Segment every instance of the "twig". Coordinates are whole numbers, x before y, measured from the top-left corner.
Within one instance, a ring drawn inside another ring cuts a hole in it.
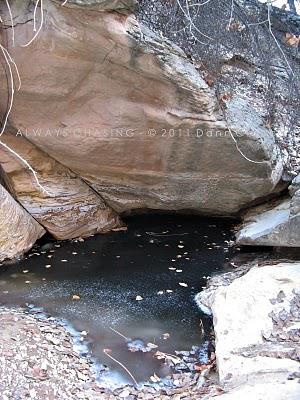
[[[3,49],[9,59],[10,62],[14,65],[15,69],[18,79],[19,84],[18,85],[17,91],[19,91],[21,88],[21,79],[17,65],[14,60],[5,47],[3,47]]]
[[[111,327],[110,328],[111,330],[126,340],[128,340],[130,339],[119,332],[115,329]]]
[[[14,99],[14,91],[15,93],[14,86],[14,79],[10,62],[9,56],[7,51],[0,43],[0,48],[4,57],[6,63],[8,67],[9,72],[10,84],[10,90],[8,88],[8,92],[10,91],[10,98],[8,107],[4,120],[0,134],[0,138],[5,130],[7,124],[8,118],[12,108]]]
[[[103,350],[104,354],[105,354],[115,362],[121,366],[128,374],[132,379],[136,385],[137,386],[139,386],[138,383],[132,374],[121,362],[117,360],[112,356],[109,354],[108,353],[109,350],[107,349],[105,349]]]
[[[271,15],[272,4],[270,0],[268,0],[267,6],[268,14],[268,21],[269,31],[275,42],[278,48],[282,54],[286,63],[291,73],[294,78],[294,72],[289,63],[286,56],[279,43],[274,34],[272,28],[271,19]]]
[[[239,147],[238,143],[233,134],[231,128],[230,129],[227,123],[227,128],[229,132],[231,137],[233,140],[235,144],[236,148],[240,154],[241,154],[243,158],[252,163],[258,164],[262,164],[266,162],[264,161],[256,161],[249,158],[245,155]]]
[[[32,39],[27,43],[25,45],[21,45],[21,47],[26,47],[28,46],[36,39],[40,32],[43,26],[44,18],[43,4],[43,0],[37,0],[36,6],[35,7],[35,11],[39,2],[40,2],[41,16],[40,26],[39,27]],[[36,17],[34,12],[34,28],[35,30],[35,26],[36,22],[35,23]]]
[[[6,144],[0,140],[0,145],[7,149],[7,150],[15,156],[24,163],[27,167],[32,173],[39,188],[49,196],[51,196],[51,193],[49,192],[41,185],[37,176],[38,175],[37,173],[27,161],[20,155]]]
[[[36,3],[34,8],[33,21],[34,26],[33,27],[33,31],[36,32],[36,14],[38,5],[40,1],[41,0],[36,0]]]
[[[210,40],[212,40],[213,39],[202,32],[196,27],[194,23],[189,16],[189,12],[188,10],[188,15],[181,4],[179,0],[176,0],[178,5],[182,12],[189,22],[192,27],[200,34],[206,38]],[[199,40],[196,38],[195,38],[195,39]]]
[[[14,28],[13,17],[10,5],[8,0],[4,0],[6,1],[6,3],[10,17],[11,22],[12,34],[12,43],[14,47],[15,44],[15,35]]]
[[[231,9],[229,23],[228,25],[230,28],[231,24],[231,23],[233,19],[234,2],[234,0],[232,0],[231,5]]]

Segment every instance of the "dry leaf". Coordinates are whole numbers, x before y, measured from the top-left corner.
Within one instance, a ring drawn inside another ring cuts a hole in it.
[[[300,42],[300,35],[298,36],[295,35],[290,33],[286,33],[284,39],[284,41],[288,46],[293,47],[298,47],[298,46]]]
[[[150,377],[150,380],[154,383],[160,382],[160,378],[154,373],[153,376]]]
[[[151,349],[155,349],[159,347],[158,346],[150,342],[151,343],[147,343],[147,347]]]

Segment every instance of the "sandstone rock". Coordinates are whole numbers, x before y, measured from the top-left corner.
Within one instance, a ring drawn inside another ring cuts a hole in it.
[[[18,158],[14,157],[11,153],[0,146],[0,161],[16,197],[26,210],[49,232],[57,239],[67,239],[88,236],[92,234],[106,232],[114,228],[119,227],[121,223],[116,213],[106,205],[104,201],[84,182],[68,169],[48,156],[29,142],[25,138],[6,133],[2,138],[2,141],[24,158],[37,172],[38,179],[47,192],[43,192],[38,186],[32,173]]]
[[[85,6],[89,7],[89,9],[94,9],[98,11],[127,11],[132,10],[136,6],[137,2],[136,0],[68,0],[66,4],[66,6],[74,5]],[[61,4],[62,3],[58,0],[54,0],[59,4]]]
[[[296,191],[300,190],[300,173],[292,182],[292,183],[289,188],[290,195],[293,196],[296,192]]]
[[[300,279],[300,263],[282,263],[275,266],[271,265],[253,268],[243,276],[238,278],[226,287],[219,287],[208,293],[210,302],[204,291],[197,296],[197,300],[200,304],[203,297],[206,307],[208,304],[213,314],[216,342],[216,353],[217,363],[220,380],[229,393],[223,396],[224,400],[247,398],[247,394],[251,393],[253,398],[296,399],[300,392],[300,387],[297,380],[289,380],[294,371],[297,377],[299,370],[299,363],[297,359],[300,348],[299,329],[300,313],[300,299],[299,295]],[[273,397],[275,387],[279,393]],[[294,395],[289,397],[289,393]]]
[[[17,257],[21,255],[32,247],[36,240],[40,238],[46,231],[22,208],[4,188],[0,184],[0,205],[1,203],[0,212],[0,263],[6,259],[9,259]]]
[[[293,198],[284,200],[274,207],[266,209],[265,205],[251,211],[245,215],[242,229],[238,232],[236,240],[238,244],[245,245],[252,245],[294,247],[300,247],[300,199],[299,176],[293,182],[290,188],[290,192]]]
[[[244,385],[233,390],[230,390],[229,392],[217,397],[220,400],[258,400],[298,400],[300,395],[300,389],[298,381],[291,381],[287,383],[262,383],[254,385]]]
[[[10,122],[40,148],[88,182],[112,208],[119,212],[141,208],[169,210],[185,209],[214,214],[228,214],[235,213],[250,202],[273,191],[281,177],[282,163],[271,131],[265,127],[263,116],[253,109],[251,102],[238,96],[228,103],[228,126],[221,111],[215,91],[205,81],[202,75],[179,48],[137,23],[134,17],[106,12],[98,13],[88,7],[73,6],[71,2],[68,7],[58,7],[58,2],[44,2],[46,23],[38,39],[26,48],[19,48],[33,36],[32,13],[27,14],[28,22],[16,25],[16,48],[8,47],[19,66],[23,82],[21,90],[16,96]],[[7,102],[7,89],[0,87],[0,108],[4,112]],[[248,162],[238,150],[231,135],[232,131],[236,135],[240,150],[250,159],[263,162],[259,164]],[[3,34],[11,35],[7,28]]]

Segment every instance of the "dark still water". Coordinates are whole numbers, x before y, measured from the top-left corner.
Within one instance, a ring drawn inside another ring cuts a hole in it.
[[[60,243],[52,242],[35,249],[26,258],[0,274],[0,303],[6,305],[29,306],[42,307],[44,311],[57,318],[66,320],[70,325],[83,334],[96,361],[109,366],[115,372],[107,376],[127,381],[131,380],[120,367],[103,353],[103,349],[110,349],[112,355],[127,366],[138,381],[147,380],[154,372],[159,376],[166,376],[168,372],[161,362],[153,357],[153,353],[131,352],[128,348],[128,342],[110,328],[118,331],[127,338],[136,339],[137,346],[150,342],[158,346],[159,351],[174,354],[175,350],[190,350],[194,345],[203,347],[203,353],[207,352],[207,342],[211,327],[211,321],[197,307],[193,298],[205,285],[208,278],[222,269],[228,255],[228,242],[232,236],[231,230],[233,222],[226,219],[215,219],[192,216],[170,215],[148,215],[127,218],[128,231],[95,236],[82,242],[78,241]],[[204,335],[201,327],[202,323],[204,328]]]

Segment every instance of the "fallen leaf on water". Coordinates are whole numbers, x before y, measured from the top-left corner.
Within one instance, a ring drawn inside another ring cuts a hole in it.
[[[166,360],[170,361],[175,365],[182,362],[182,361],[179,357],[159,351],[158,351],[153,355],[159,360]]]
[[[28,273],[30,271],[28,270],[23,270],[23,273]]]
[[[114,232],[124,231],[126,231],[129,229],[125,226],[122,227],[114,228],[111,230]]]
[[[157,294],[159,295],[163,295],[164,293],[164,291],[162,290],[160,291],[158,291]]]
[[[170,338],[170,334],[168,333],[164,333],[162,336],[164,340],[166,340]]]
[[[136,300],[139,301],[143,300],[143,297],[138,295],[137,297],[136,295]]]
[[[72,300],[79,300],[82,298],[78,295],[73,295],[72,298]]]
[[[176,268],[174,267],[170,267],[167,269],[174,271],[172,270],[176,270]]]
[[[195,364],[194,369],[195,371],[199,371],[200,372],[211,368],[211,365],[205,365]]]
[[[130,392],[127,388],[126,390],[122,391],[119,395],[120,398],[126,398],[130,396]]]
[[[50,266],[52,265],[46,265],[45,268],[47,268],[47,269],[52,267]]]
[[[179,282],[179,285],[183,287],[188,287],[188,285],[187,284],[183,282]]]
[[[150,377],[150,380],[154,383],[160,382],[160,378],[154,373],[153,376]]]
[[[150,342],[151,343],[147,343],[147,347],[151,349],[155,349],[159,347],[158,346]]]

